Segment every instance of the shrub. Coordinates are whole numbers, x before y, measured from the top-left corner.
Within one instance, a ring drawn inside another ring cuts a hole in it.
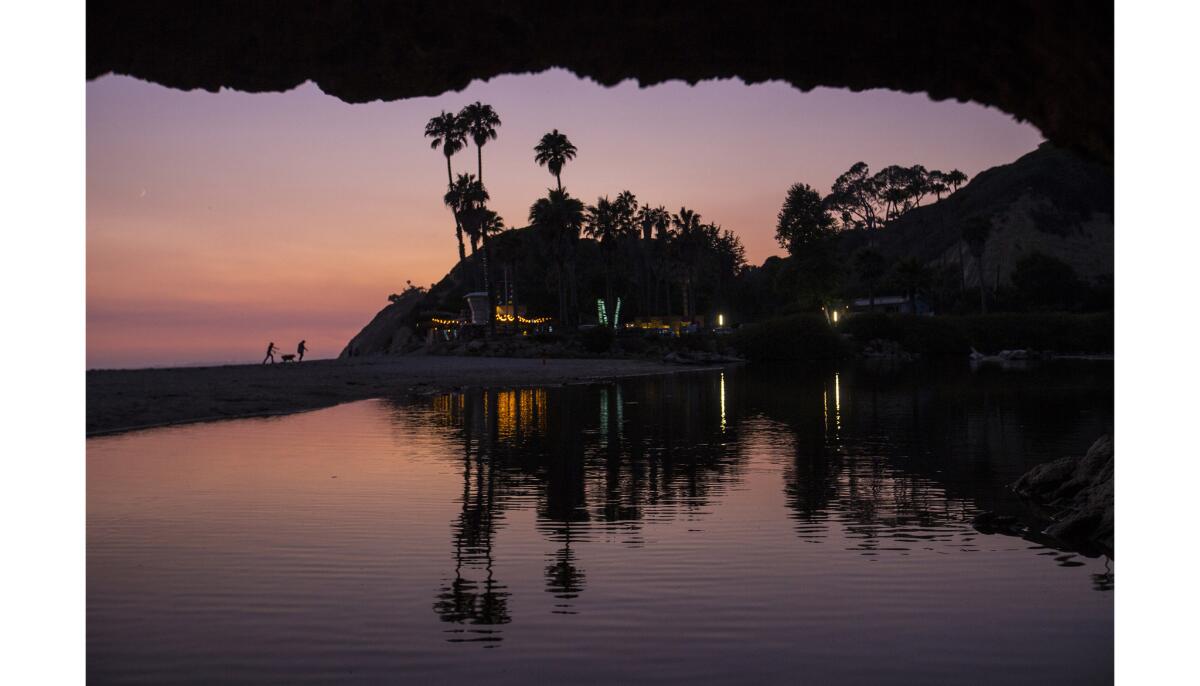
[[[1030,313],[1026,314],[1002,314],[976,315],[948,318],[963,332],[970,344],[981,352],[992,353],[1007,349],[1030,349],[1063,353],[1105,353],[1113,351],[1114,322],[1112,313],[1079,314],[1063,313]]]
[[[580,340],[585,350],[590,353],[603,353],[609,351],[614,339],[614,335],[612,329],[606,326],[597,326],[580,333]]]
[[[1004,313],[980,315],[926,317],[873,313],[861,313],[847,318],[839,327],[842,332],[851,335],[860,346],[876,339],[898,342],[906,351],[927,355],[955,355],[967,352],[971,347],[988,354],[1007,349],[1027,349],[1065,353],[1105,353],[1113,350],[1113,317],[1111,313],[1087,314],[1055,313]]]
[[[851,335],[859,345],[878,339],[896,342],[906,351],[923,355],[961,355],[969,352],[969,343],[962,331],[946,318],[905,315],[891,315],[879,313],[864,313],[853,315],[844,320],[839,327],[842,333]]]
[[[739,327],[730,337],[730,342],[738,353],[750,360],[768,362],[825,360],[836,359],[844,354],[844,346],[842,340],[822,315],[809,313],[776,318]]]

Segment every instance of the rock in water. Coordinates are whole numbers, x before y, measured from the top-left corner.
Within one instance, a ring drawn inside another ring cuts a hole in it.
[[[1096,544],[1111,552],[1114,547],[1114,458],[1112,437],[1105,435],[1098,439],[1082,457],[1067,457],[1033,467],[1012,486],[1018,494],[1047,507],[1055,512],[1055,521],[1043,532],[1061,540]]]

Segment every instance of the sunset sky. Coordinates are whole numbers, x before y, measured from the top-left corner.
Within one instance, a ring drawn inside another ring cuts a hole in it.
[[[641,200],[676,211],[683,204],[740,235],[752,264],[780,251],[773,238],[775,216],[789,184],[802,181],[826,192],[836,176],[861,159],[874,169],[893,163],[976,173],[1029,152],[1042,140],[1038,130],[994,109],[883,91],[859,93],[824,88],[804,94],[782,83],[747,86],[737,81],[665,84],[641,90],[631,81],[608,89],[559,70],[474,83],[463,92],[389,103],[349,105],[308,84],[288,93],[182,92],[124,77],[107,76],[87,84],[87,366],[128,367],[217,362],[258,362],[269,339],[290,352],[305,337],[314,357],[332,357],[409,280],[425,286],[441,278],[457,258],[453,219],[441,201],[446,184],[444,159],[421,135],[429,117],[479,99],[494,106],[503,120],[498,139],[484,147],[484,176],[495,208],[511,226],[523,226],[530,204],[554,182],[533,160],[532,148],[541,134],[555,127],[572,138],[580,153],[563,171],[564,187],[587,202],[628,189]],[[474,147],[454,158],[455,171],[475,171]]]

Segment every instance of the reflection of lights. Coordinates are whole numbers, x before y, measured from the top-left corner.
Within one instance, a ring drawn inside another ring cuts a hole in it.
[[[828,417],[828,395],[827,390],[823,390],[822,394],[823,414],[823,422],[825,430],[828,431],[829,426]]]
[[[840,381],[839,374],[835,372],[835,422],[836,428],[840,430]]]
[[[608,392],[607,388],[600,388],[600,413],[599,428],[602,436],[607,436],[608,432]]]
[[[726,412],[726,395],[725,376],[724,372],[720,372],[720,428],[723,433],[726,429],[727,425]]]

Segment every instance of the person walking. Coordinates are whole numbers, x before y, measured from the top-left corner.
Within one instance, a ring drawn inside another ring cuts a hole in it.
[[[275,363],[274,353],[276,352],[277,348],[272,340],[269,344],[262,364],[266,364],[269,360],[271,364]]]
[[[298,361],[302,361],[307,349],[305,340],[301,340],[298,345],[297,351],[298,355]]]

